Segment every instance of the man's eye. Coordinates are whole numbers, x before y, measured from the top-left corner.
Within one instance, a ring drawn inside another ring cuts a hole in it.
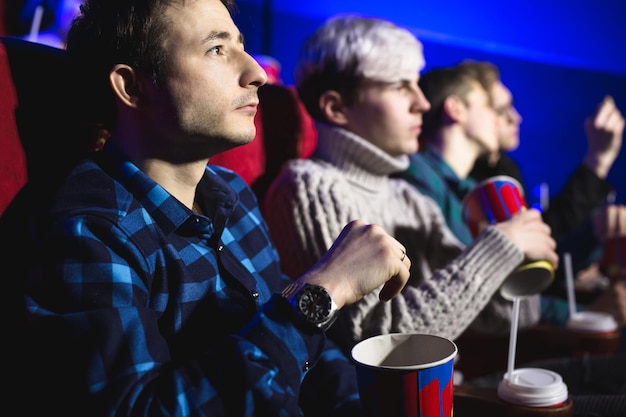
[[[399,82],[401,83],[392,83],[387,85],[386,88],[390,91],[407,91],[408,89],[406,84]]]
[[[215,46],[211,48],[208,51],[209,54],[218,55],[221,53],[222,49],[222,47],[220,46]]]

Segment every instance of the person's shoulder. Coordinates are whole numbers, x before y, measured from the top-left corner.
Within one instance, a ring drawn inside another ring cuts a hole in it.
[[[286,162],[284,166],[285,168],[296,172],[301,171],[316,171],[324,169],[325,164],[320,160],[313,157],[308,158],[298,158],[292,159]]]
[[[439,176],[438,168],[440,164],[442,164],[441,158],[433,156],[437,155],[427,149],[425,150],[421,150],[410,155],[409,158],[410,163],[408,171],[412,171],[422,177],[427,177],[431,175],[435,175]]]
[[[133,199],[132,194],[129,190],[101,168],[95,161],[88,159],[79,163],[59,186],[51,207],[51,213],[58,215],[65,213],[77,213],[91,211],[96,211],[100,213],[109,212],[127,212]]]
[[[321,177],[327,174],[331,170],[336,169],[331,165],[326,165],[322,162],[311,158],[300,158],[287,161],[282,167],[275,179],[274,182],[295,182],[295,183],[312,181],[310,179]]]
[[[49,46],[60,49],[65,49],[65,44],[63,39],[56,34],[51,32],[41,32],[37,35],[37,39],[34,41],[37,43]]]
[[[255,209],[258,205],[258,201],[255,194],[250,185],[243,178],[240,174],[233,170],[219,165],[214,165],[208,164],[206,170],[213,179],[209,179],[210,183],[209,188],[212,191],[206,191],[212,193],[216,191],[221,192],[226,199],[234,203],[237,200],[249,209]]]
[[[279,195],[301,196],[303,198],[311,193],[319,193],[337,183],[338,176],[331,173],[338,170],[335,167],[322,161],[307,158],[305,159],[294,159],[285,163],[278,174],[272,181],[267,193],[265,199],[270,201],[274,199]]]
[[[407,181],[423,193],[430,195],[439,194],[447,188],[442,174],[432,165],[431,161],[420,152],[411,155],[409,168],[399,175],[403,179]]]
[[[411,165],[422,166],[420,165],[428,164],[427,160],[423,152],[422,151],[418,151],[409,155],[409,160]]]
[[[207,167],[208,170],[215,175],[221,178],[225,181],[230,184],[243,184],[247,185],[247,184],[241,175],[235,171],[229,168],[219,165],[208,164]]]
[[[52,174],[49,179],[39,176],[30,179],[17,196],[2,217],[2,222],[5,226],[10,223],[9,227],[27,228],[35,227],[41,231],[50,230],[56,227],[62,227],[65,232],[80,233],[85,232],[67,222],[78,221],[82,222],[88,218],[91,225],[97,224],[104,225],[119,224],[132,209],[133,199],[131,193],[121,184],[108,175],[93,160],[84,160],[77,165],[67,173],[58,177]],[[30,234],[30,229],[27,233],[23,228],[25,234]]]

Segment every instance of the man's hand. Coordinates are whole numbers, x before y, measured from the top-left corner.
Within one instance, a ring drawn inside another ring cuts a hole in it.
[[[616,106],[614,100],[611,96],[606,96],[595,112],[585,119],[584,126],[587,138],[588,146],[587,152],[582,162],[600,178],[605,179],[621,149],[625,124],[624,118],[620,111]]]
[[[299,279],[312,284],[323,286],[329,291],[339,308],[346,304],[351,304],[356,302],[366,295],[384,284],[379,296],[382,301],[386,301],[397,295],[404,287],[410,276],[409,270],[411,263],[405,247],[394,238],[386,233],[380,226],[368,224],[356,219],[344,227],[340,235],[328,251],[313,268]]]
[[[535,261],[538,260],[546,260],[553,264],[555,270],[558,266],[558,256],[556,252],[556,242],[551,236],[551,230],[549,226],[543,222],[540,212],[535,209],[528,209],[515,214],[512,218],[506,221],[496,224],[496,226],[512,240],[524,254],[527,260]]]

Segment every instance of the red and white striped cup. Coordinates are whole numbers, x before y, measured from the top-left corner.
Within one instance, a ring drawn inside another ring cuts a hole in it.
[[[501,222],[510,218],[527,207],[520,184],[514,178],[506,176],[495,176],[480,182],[464,199],[462,203],[462,216],[475,238],[486,225]],[[508,299],[533,295],[541,292],[548,288],[554,278],[554,269],[552,264],[545,260],[525,262],[514,272],[509,276],[500,289],[502,296]]]

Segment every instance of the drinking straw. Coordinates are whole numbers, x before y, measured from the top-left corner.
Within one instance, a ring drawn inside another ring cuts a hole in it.
[[[519,319],[520,301],[520,297],[513,297],[513,305],[512,318],[509,343],[508,362],[507,374],[509,380],[512,380],[513,373],[516,348],[518,325]]]
[[[576,312],[576,306],[574,288],[574,282],[572,266],[571,254],[567,251],[564,255],[566,281],[566,283],[568,300],[570,316],[571,318]]]
[[[620,219],[620,212],[617,210],[615,224],[617,228],[615,240],[616,244],[611,247],[616,252],[613,254],[616,261],[616,265],[612,267],[616,269],[616,277],[623,279],[625,278],[624,273],[624,268],[623,249],[621,246],[621,240],[619,237],[624,232],[621,230]],[[607,197],[606,201],[607,205],[615,204],[616,200],[616,195],[615,191],[611,191]],[[606,245],[604,250],[607,250]]]
[[[549,187],[548,183],[544,182],[540,184],[540,203],[542,210],[543,211],[548,210],[550,202],[549,193]]]
[[[32,42],[36,42],[37,40],[39,31],[44,10],[44,6],[40,5],[35,8],[34,16],[32,21],[29,35],[28,40]]]

